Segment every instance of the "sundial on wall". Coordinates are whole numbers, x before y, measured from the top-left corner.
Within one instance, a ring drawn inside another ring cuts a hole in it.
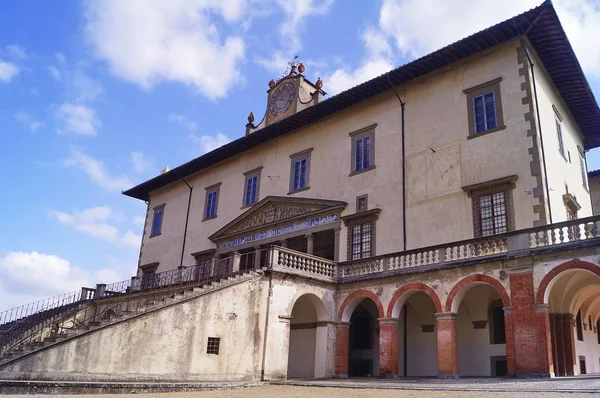
[[[284,114],[288,111],[296,97],[296,90],[294,84],[290,82],[285,82],[275,89],[275,90],[271,95],[269,103],[269,111],[272,116],[276,117],[280,116]]]
[[[460,143],[450,145],[436,148],[430,148],[425,151],[410,157],[407,161],[408,200],[409,204],[412,204],[432,199],[459,191],[461,187],[461,166]]]

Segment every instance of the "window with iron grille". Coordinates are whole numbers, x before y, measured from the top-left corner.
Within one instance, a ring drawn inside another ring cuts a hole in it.
[[[216,337],[208,337],[207,348],[207,354],[213,354],[217,355],[219,354],[220,342],[220,338]]]
[[[151,229],[151,233],[150,237],[156,236],[161,234],[162,223],[164,214],[164,209],[165,205],[164,204],[154,208],[154,211],[152,224]]]
[[[348,229],[347,237],[348,239],[348,251],[347,256],[348,260],[355,260],[370,257],[375,255],[375,227],[380,209],[375,209],[371,210],[358,212],[352,215],[341,217]]]
[[[462,187],[472,199],[474,231],[474,236],[479,237],[488,236],[508,232],[514,229],[514,222],[512,196],[512,191],[515,187],[516,176],[510,176],[496,180],[470,186]]]

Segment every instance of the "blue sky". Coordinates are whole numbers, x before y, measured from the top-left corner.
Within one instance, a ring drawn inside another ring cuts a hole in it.
[[[5,178],[1,204],[5,212],[0,223],[0,310],[39,298],[78,289],[82,286],[127,279],[135,272],[146,204],[124,196],[120,192],[157,174],[163,168],[176,166],[244,134],[247,114],[252,110],[259,120],[265,109],[267,82],[282,75],[288,62],[296,52],[306,66],[305,76],[314,81],[321,76],[329,96],[539,4],[541,0],[504,1],[376,0],[345,1],[339,0],[164,0],[68,1],[4,0],[0,12],[0,134],[3,150],[0,162]],[[600,55],[595,42],[600,35],[600,2],[593,0],[556,0],[555,5],[597,98],[600,98]],[[600,169],[600,151],[587,153],[589,169]]]

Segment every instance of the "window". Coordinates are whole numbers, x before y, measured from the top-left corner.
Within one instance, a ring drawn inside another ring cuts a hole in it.
[[[297,191],[309,189],[310,159],[312,148],[307,150],[306,150],[290,156],[291,160],[290,187],[290,194]]]
[[[508,232],[513,230],[513,217],[512,194],[511,190],[515,188],[515,182],[518,176],[510,176],[480,184],[471,185],[463,188],[472,199],[473,211],[474,235],[476,237],[488,236]]]
[[[374,131],[375,125],[350,133],[352,140],[352,162],[351,175],[353,175],[374,168],[374,147]]]
[[[500,130],[504,128],[501,98],[500,93],[500,83],[503,78],[498,78],[489,82],[467,89],[462,92],[466,94],[469,123],[469,136],[475,136],[479,134]]]
[[[582,149],[578,146],[579,152],[579,156],[581,173],[583,186],[586,190],[588,190],[587,177],[587,170],[584,153]]]
[[[561,122],[557,119],[556,121],[556,125],[558,140],[559,149],[559,153],[564,157],[565,155],[564,150],[564,146],[562,132]]]
[[[576,317],[576,326],[577,336],[577,340],[582,341],[584,340],[583,335],[583,327],[581,313],[579,310]]]
[[[211,219],[217,217],[217,213],[219,193],[221,183],[206,188],[206,193],[204,213],[204,220]]]
[[[375,255],[375,227],[376,221],[381,210],[377,209],[361,211],[355,214],[342,217],[342,219],[348,228],[348,251],[347,256],[348,260],[355,260],[370,257]]]
[[[254,204],[258,201],[259,194],[260,174],[262,167],[249,171],[244,174],[245,176],[244,194],[243,201],[243,207],[250,206]]]
[[[368,208],[368,196],[366,195],[361,195],[363,196],[358,196],[356,202],[356,212],[366,211]]]
[[[154,208],[154,212],[152,224],[151,229],[151,233],[150,237],[153,237],[161,234],[161,231],[165,205],[164,204]]]
[[[220,342],[220,338],[214,337],[208,337],[207,348],[207,354],[213,354],[217,355],[219,354]]]

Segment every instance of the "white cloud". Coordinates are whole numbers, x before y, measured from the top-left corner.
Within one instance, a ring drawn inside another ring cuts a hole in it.
[[[125,279],[129,276],[123,270],[103,269],[89,271],[73,265],[67,260],[55,255],[38,253],[34,251],[29,253],[23,252],[11,252],[0,258],[0,311],[20,305],[27,304],[48,297],[79,290],[83,287],[93,288],[96,283],[110,283]],[[134,272],[134,268],[125,271]]]
[[[263,67],[268,71],[272,73],[283,73],[293,54],[300,52],[302,48],[302,31],[306,20],[312,16],[325,15],[333,4],[333,0],[310,0],[300,1],[276,0],[275,3],[284,13],[284,17],[278,29],[280,37],[280,48],[276,50],[271,50],[269,56],[258,56],[254,58],[255,62]]]
[[[6,47],[6,52],[11,58],[19,60],[25,60],[29,58],[29,56],[23,47],[16,45],[10,45]]]
[[[133,185],[130,179],[125,175],[116,177],[111,175],[102,162],[88,156],[80,151],[74,150],[69,158],[65,160],[64,165],[70,167],[75,167],[81,169],[95,183],[105,189],[111,191],[125,190]]]
[[[44,126],[44,124],[38,121],[34,120],[34,119],[30,114],[25,111],[21,110],[22,111],[18,111],[15,115],[15,119],[19,121],[21,123],[26,126],[33,132],[37,131],[39,129]]]
[[[217,133],[216,135],[199,135],[191,134],[190,138],[197,144],[199,144],[199,149],[201,154],[207,153],[224,145],[231,141],[231,139],[225,135],[221,133]]]
[[[154,166],[154,159],[151,157],[139,151],[135,151],[130,154],[133,167],[138,173],[142,173],[151,170]]]
[[[145,222],[145,217],[143,216],[134,216],[131,223],[141,228],[144,226]]]
[[[172,113],[167,116],[169,121],[173,123],[177,123],[182,125],[191,132],[195,131],[197,127],[197,123],[188,119],[184,116],[179,114]]]
[[[242,38],[237,36],[222,37],[221,29],[217,22],[219,18],[230,24],[241,22],[247,10],[247,0],[207,0],[203,1],[183,0],[158,1],[136,0],[103,0],[86,3],[86,35],[97,57],[106,61],[111,72],[118,77],[148,90],[161,81],[177,82],[194,87],[200,93],[213,100],[225,96],[240,79],[239,63],[243,60],[245,47]]]
[[[103,206],[99,206],[69,213],[53,210],[49,211],[49,215],[60,223],[98,239],[114,243],[120,246],[133,247],[139,247],[141,240],[141,236],[136,234],[129,230],[122,234],[117,227],[111,224],[122,220],[121,216],[109,207]]]
[[[500,3],[495,0],[482,0],[475,2],[468,0],[457,0],[450,2],[442,2],[435,0],[385,0],[380,10],[379,27],[382,34],[389,37],[403,56],[412,59],[422,56],[539,5],[539,0],[504,1]],[[554,4],[562,24],[585,71],[600,77],[600,53],[597,49],[597,39],[600,35],[600,5],[590,0],[555,0]]]
[[[61,81],[62,79],[62,73],[59,68],[58,68],[55,66],[49,66],[48,69],[48,71],[52,78],[56,81]]]
[[[16,76],[19,74],[20,70],[16,65],[12,63],[6,62],[0,60],[0,82],[8,83],[9,82]]]
[[[57,131],[60,133],[70,133],[78,135],[91,136],[97,136],[97,130],[102,124],[97,118],[94,110],[83,105],[68,103],[63,103],[58,110],[58,116],[63,124],[61,128]]]

